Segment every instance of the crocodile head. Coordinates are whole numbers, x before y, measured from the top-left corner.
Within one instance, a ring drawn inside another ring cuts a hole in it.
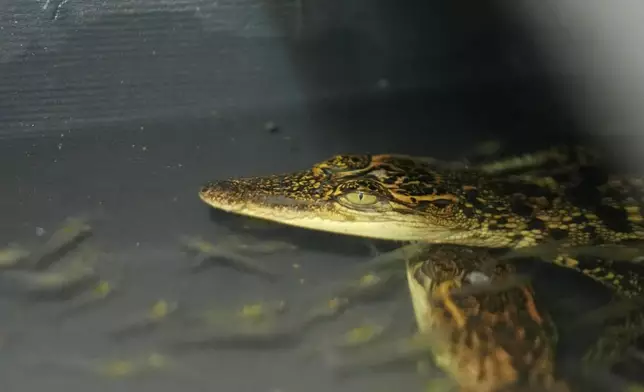
[[[259,218],[299,227],[356,236],[405,241],[423,240],[446,243],[467,241],[471,245],[480,233],[481,219],[475,215],[473,206],[466,198],[469,185],[477,182],[476,176],[468,176],[466,171],[451,168],[431,160],[398,155],[339,155],[318,164],[307,170],[279,175],[224,180],[211,182],[202,187],[200,194],[201,199],[214,208],[255,218]]]
[[[456,380],[463,391],[526,390],[510,387],[526,386],[530,390],[563,390],[550,388],[555,383],[554,376],[555,349],[557,341],[556,328],[547,312],[536,300],[530,282],[517,276],[513,263],[501,263],[487,251],[481,248],[458,247],[448,246],[433,246],[426,259],[415,262],[408,262],[407,279],[420,336],[424,338],[438,365]]]

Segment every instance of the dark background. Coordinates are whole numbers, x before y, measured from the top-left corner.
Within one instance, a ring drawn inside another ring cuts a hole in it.
[[[41,361],[77,363],[89,358],[135,353],[148,341],[119,346],[102,339],[104,328],[161,297],[183,301],[193,306],[213,301],[229,307],[265,297],[298,299],[307,290],[294,278],[275,286],[222,268],[194,275],[184,272],[185,259],[175,242],[179,234],[196,234],[215,241],[227,233],[229,216],[210,215],[195,193],[207,180],[243,175],[259,175],[302,168],[340,152],[394,152],[454,159],[471,150],[478,142],[502,138],[518,149],[533,149],[584,133],[560,92],[576,83],[575,74],[557,74],[545,66],[534,39],[509,11],[493,2],[469,3],[367,0],[128,1],[10,0],[0,13],[0,239],[5,242],[35,243],[42,240],[35,234],[42,229],[49,235],[63,218],[84,214],[95,218],[95,241],[107,254],[104,269],[108,276],[125,272],[128,278],[123,297],[103,309],[58,326],[49,321],[60,304],[24,306],[10,298],[3,300],[8,342],[0,352],[0,387],[6,391],[147,390],[285,391],[374,391],[420,386],[414,374],[384,374],[338,381],[321,363],[302,364],[287,352],[196,352],[183,363],[204,376],[195,383],[166,374],[127,384],[106,382],[72,366],[34,366]],[[347,269],[370,255],[362,240],[296,233],[302,251],[266,258],[288,274],[291,262],[303,265],[298,276],[317,283],[342,278]],[[362,308],[353,319],[358,320],[375,311]]]

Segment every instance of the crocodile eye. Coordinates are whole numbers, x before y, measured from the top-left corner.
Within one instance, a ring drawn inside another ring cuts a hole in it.
[[[345,195],[346,200],[353,204],[360,205],[369,205],[374,204],[379,200],[375,195],[367,194],[361,191],[356,192],[352,192]]]

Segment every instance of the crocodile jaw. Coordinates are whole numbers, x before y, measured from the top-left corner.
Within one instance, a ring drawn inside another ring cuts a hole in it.
[[[399,222],[382,215],[374,214],[365,214],[359,218],[333,209],[324,204],[291,202],[283,203],[272,203],[259,200],[239,200],[223,199],[201,192],[200,197],[207,204],[216,209],[248,217],[261,219],[296,227],[339,234],[394,241],[413,241],[426,240],[429,233],[427,227],[419,224],[415,225],[408,222]]]
[[[316,183],[318,179],[308,171],[292,174],[216,181],[205,184],[200,190],[199,195],[202,201],[216,209],[248,217],[262,219],[291,226],[346,235],[394,241],[422,241],[432,243],[446,243],[475,245],[483,240],[477,237],[478,231],[439,225],[421,214],[416,214],[409,210],[400,211],[393,205],[385,205],[360,209],[348,207],[330,197],[334,187]]]

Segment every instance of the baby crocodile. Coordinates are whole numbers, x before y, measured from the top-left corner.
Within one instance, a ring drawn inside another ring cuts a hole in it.
[[[644,179],[615,174],[604,167],[600,159],[580,148],[552,150],[556,153],[537,153],[519,158],[475,167],[447,163],[432,159],[400,155],[339,155],[314,165],[310,169],[287,174],[216,181],[204,185],[199,192],[200,198],[213,208],[300,227],[349,235],[403,241],[422,241],[427,243],[521,249],[555,241],[564,246],[611,244],[644,239],[644,217],[642,213]],[[554,262],[565,267],[572,268],[612,288],[627,290],[629,294],[641,292],[638,281],[613,273],[611,267],[592,258],[587,262],[559,256]]]
[[[425,259],[418,262],[408,262],[408,283],[421,340],[424,335],[437,364],[458,384],[461,392],[472,391],[480,392],[529,390],[550,391],[570,391],[566,383],[555,379],[555,352],[557,337],[555,326],[546,311],[536,302],[531,284],[516,277],[514,265],[510,263],[498,263],[486,250],[455,246],[445,245],[432,248]]]

